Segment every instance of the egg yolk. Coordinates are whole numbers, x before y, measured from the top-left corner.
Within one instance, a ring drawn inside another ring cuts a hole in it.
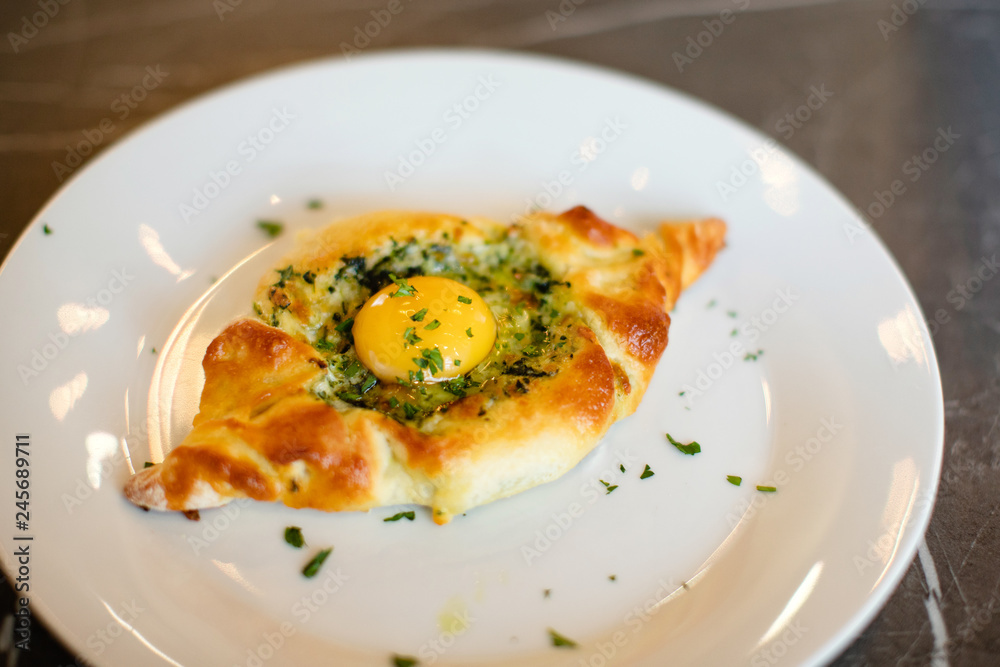
[[[489,354],[496,337],[496,323],[488,306],[474,290],[451,279],[431,276],[418,276],[399,280],[373,295],[356,315],[352,330],[357,353],[361,362],[382,381],[393,382],[397,380],[435,382],[456,378],[471,370]]]

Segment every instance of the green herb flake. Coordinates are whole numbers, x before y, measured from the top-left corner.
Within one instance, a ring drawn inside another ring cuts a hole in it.
[[[374,387],[377,382],[376,376],[370,373],[362,385],[361,389],[362,393],[366,393]]]
[[[617,577],[617,576],[613,574],[614,575],[609,575],[608,579],[613,582],[616,581]]]
[[[625,474],[626,470],[623,464],[620,464],[620,471]]]
[[[51,228],[46,224],[43,224],[43,231],[44,235],[51,235],[53,232]]]
[[[717,302],[714,298],[708,302],[708,303],[706,307],[710,309],[716,306]]]
[[[144,464],[144,469],[146,468],[153,467],[155,464],[153,462],[147,461]]]
[[[738,334],[739,333],[737,328],[733,328],[730,333],[730,336],[733,337],[737,336]]]
[[[685,445],[673,439],[668,432],[666,436],[669,442],[682,453],[688,455],[694,455],[701,452],[701,447],[699,443],[693,441],[689,444]]]
[[[757,361],[759,357],[763,354],[763,350],[759,350],[755,353],[747,353],[744,358],[744,361]]]
[[[618,485],[613,485],[603,480],[598,480],[606,487],[606,495],[611,493],[618,488]]]
[[[274,238],[278,236],[282,233],[284,226],[282,222],[267,220],[257,220],[257,226],[267,234],[270,238]]]
[[[312,199],[307,202],[307,208],[311,210],[317,210],[323,208],[323,202],[318,199]]]
[[[301,528],[296,526],[290,526],[285,528],[284,535],[284,539],[286,543],[296,548],[302,548],[305,544],[301,531]]]
[[[404,332],[403,336],[407,344],[415,345],[423,340],[415,334],[415,327],[408,327]]]
[[[394,409],[398,407],[399,403],[398,399],[394,396],[390,396],[388,403],[390,407],[390,408]]]
[[[644,470],[640,476],[640,479],[646,479],[655,475],[654,471],[652,471],[650,467],[647,463]]]
[[[767,486],[757,485],[756,487],[757,491],[770,493],[776,492],[776,487],[772,486]]]
[[[400,512],[392,516],[383,519],[384,522],[395,522],[400,520],[404,518],[410,521],[415,521],[415,511],[406,511],[404,512]]]
[[[578,643],[562,635],[549,627],[548,632],[553,646],[557,647],[576,648]]]
[[[458,302],[465,304],[470,304],[472,303],[472,299],[468,297],[462,296],[458,296],[457,298]]]
[[[730,310],[731,311],[727,311],[727,315],[731,318],[735,318],[734,319],[738,317],[738,313],[736,311]]]
[[[273,285],[279,287],[284,288],[287,281],[292,279],[296,274],[291,264],[284,269],[278,271],[279,275],[279,280]]]
[[[424,318],[428,311],[428,308],[424,308],[419,311],[410,317],[411,321],[419,322],[423,321]]]
[[[441,326],[441,324],[439,320],[436,319],[434,320],[424,327],[427,330],[433,330]]]
[[[399,278],[394,274],[390,273],[388,277],[399,287],[396,291],[390,294],[391,298],[406,296],[412,296],[416,293],[416,289],[411,285],[407,283],[405,279]]]
[[[331,547],[321,551],[314,556],[307,565],[303,568],[302,573],[306,578],[312,578],[319,572],[324,562],[333,550],[333,548]]]
[[[356,360],[351,362],[351,363],[344,371],[345,376],[351,378],[358,374],[363,368],[362,364]]]
[[[336,325],[335,330],[341,333],[345,333],[352,329],[354,322],[354,318],[349,318]]]
[[[425,349],[421,351],[422,357],[427,360],[432,373],[437,372],[444,369],[444,362],[440,349],[436,347],[432,350],[427,350]]]
[[[679,397],[681,397],[685,396],[686,392],[687,391],[680,391],[678,394]]]
[[[642,256],[646,253],[643,249],[635,248],[632,250],[632,254],[637,257]]]
[[[407,419],[413,419],[419,412],[418,408],[409,402],[404,402],[403,407],[404,413]]]
[[[417,667],[419,664],[416,658],[405,656],[393,655],[393,667]]]
[[[468,329],[467,327],[466,333],[469,338],[472,338],[473,336],[472,329],[470,326]]]
[[[156,348],[154,347],[152,348],[151,349],[151,354],[157,354]]]
[[[525,336],[525,334],[519,332],[514,334],[514,338],[519,341],[523,340]]]
[[[357,401],[361,400],[362,396],[356,392],[346,391],[338,393],[338,397],[346,402],[350,402]]]
[[[740,486],[742,482],[742,478],[739,476],[731,475],[727,475],[726,478],[729,483],[735,486]]]

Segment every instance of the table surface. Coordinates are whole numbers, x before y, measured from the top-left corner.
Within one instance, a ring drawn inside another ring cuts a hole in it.
[[[912,566],[880,614],[834,665],[997,665],[1000,657],[1000,523],[1000,281],[986,281],[976,293],[955,297],[984,260],[995,258],[1000,242],[1000,4],[992,0],[887,0],[844,2],[816,0],[575,0],[567,20],[554,22],[560,1],[405,0],[405,13],[373,38],[369,49],[449,45],[495,47],[558,55],[634,73],[687,92],[725,110],[778,139],[813,166],[858,207],[869,212],[874,226],[908,277],[926,314],[947,317],[933,332],[943,383],[946,419],[944,471],[931,524]],[[6,0],[0,7],[0,26],[6,36],[0,60],[0,255],[5,256],[22,230],[61,183],[52,163],[64,158],[65,148],[105,119],[114,100],[133,88],[150,65],[170,74],[105,137],[101,149],[153,117],[215,87],[278,66],[336,53],[386,0],[276,2],[272,0],[59,0],[57,13],[34,35],[23,24],[39,10],[37,0]],[[885,211],[871,204],[900,176],[904,164],[949,129],[959,138]],[[11,655],[10,622],[0,624],[0,657],[5,665],[73,665],[73,657],[36,624],[31,652]],[[696,61],[679,69],[672,55],[725,8],[746,8]],[[785,142],[776,124],[805,100],[813,86],[825,86],[834,96]],[[4,617],[13,609],[13,594],[6,584],[0,594]]]

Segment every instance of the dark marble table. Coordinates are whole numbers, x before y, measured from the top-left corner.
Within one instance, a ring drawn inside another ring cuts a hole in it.
[[[939,317],[932,328],[943,380],[947,424],[943,478],[933,518],[918,557],[879,616],[834,664],[839,665],[1000,665],[1000,311],[1000,281],[968,281],[1000,248],[1000,5],[992,0],[890,0],[842,2],[815,0],[581,0],[545,1],[404,0],[405,11],[370,40],[367,50],[429,45],[475,45],[556,54],[641,75],[698,96],[786,143],[864,211],[911,281],[926,315]],[[281,65],[338,53],[384,0],[278,2],[274,0],[5,0],[0,7],[0,27],[5,35],[0,58],[0,256],[6,255],[20,232],[73,168],[65,147],[90,135],[98,153],[149,119],[219,85]],[[75,665],[74,658],[36,624],[30,653],[11,654],[9,622],[0,625],[0,655],[4,665]],[[674,56],[723,9],[744,9],[691,63]],[[833,94],[811,117],[790,133],[787,116],[803,103],[815,86]],[[952,133],[953,141],[933,164],[915,165],[911,159],[933,143],[939,132]],[[919,180],[888,203],[893,181],[911,176],[905,169],[920,169]],[[13,594],[5,583],[0,598],[5,617],[13,607]],[[151,84],[140,101],[134,91],[144,78]],[[37,17],[47,7],[51,17]]]

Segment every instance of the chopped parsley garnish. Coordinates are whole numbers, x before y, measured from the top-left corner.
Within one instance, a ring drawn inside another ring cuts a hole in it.
[[[462,296],[458,296],[457,298],[458,302],[466,304],[470,304],[472,303],[472,299],[468,297]]]
[[[525,334],[520,332],[514,334],[514,338],[519,341],[523,340],[525,336]]]
[[[411,320],[417,322],[421,322],[424,318],[428,311],[428,308],[424,308],[419,311],[410,317]]]
[[[639,256],[643,256],[646,252],[644,250],[637,248],[632,249],[632,254],[637,257]]]
[[[679,397],[683,397],[686,393],[686,391],[680,391],[678,394]]]
[[[421,350],[421,355],[428,363],[432,373],[438,372],[444,368],[444,362],[440,349],[436,347],[432,350]],[[418,363],[421,368],[425,367]]]
[[[274,238],[281,234],[284,227],[283,223],[277,221],[263,220],[258,220],[257,226],[266,233],[269,237]]]
[[[626,470],[623,464],[620,464],[619,468],[622,473],[626,472]]]
[[[726,480],[731,484],[735,486],[740,486],[742,482],[742,478],[739,476],[731,475],[727,475]]]
[[[455,359],[454,362],[455,367],[460,367],[461,363],[461,360],[459,359]]]
[[[559,647],[576,648],[578,643],[560,634],[549,627],[548,632],[554,647]]]
[[[416,658],[408,657],[404,656],[394,655],[393,658],[393,667],[415,667],[419,664]]]
[[[151,348],[151,354],[156,354],[156,348],[155,347]]]
[[[776,487],[772,486],[768,486],[756,485],[756,489],[761,492],[765,492],[772,493],[777,491]]]
[[[729,310],[731,311],[727,311],[727,315],[731,318],[735,318],[734,319],[738,317],[738,313],[735,311]]]
[[[470,326],[466,331],[467,336],[471,338],[472,337],[473,337],[472,329]]]
[[[733,328],[730,333],[730,336],[734,337],[738,335],[738,330],[737,328]]]
[[[362,393],[367,393],[377,383],[377,379],[375,375],[369,374],[366,379],[362,385],[361,389]]]
[[[717,303],[718,302],[714,299],[712,299],[707,305],[706,307],[709,308],[713,308]]]
[[[307,208],[313,210],[321,209],[323,206],[323,202],[318,199],[310,199],[307,204]]]
[[[609,575],[608,579],[613,582],[616,581],[617,577],[617,576],[613,574],[614,575]]]
[[[303,568],[302,573],[306,578],[312,578],[319,572],[324,562],[333,550],[333,548],[331,547],[321,551],[314,556],[307,565]]]
[[[344,370],[344,375],[347,377],[353,377],[363,369],[362,365],[359,361],[355,360]]]
[[[654,471],[652,471],[650,467],[647,463],[643,472],[640,476],[640,479],[646,479],[655,475]]]
[[[412,419],[419,413],[419,409],[408,401],[403,403],[403,407],[406,418]]]
[[[415,327],[409,327],[403,332],[404,339],[407,343],[411,345],[415,345],[423,340],[415,334]]]
[[[276,286],[280,288],[284,288],[287,281],[298,274],[295,273],[292,264],[287,267],[279,271],[279,280],[272,286]]]
[[[598,480],[605,486],[606,490],[606,495],[611,493],[616,489],[618,488],[618,485],[611,485],[603,480]]]
[[[439,320],[436,319],[434,320],[424,327],[427,330],[433,330],[441,326],[441,324]]]
[[[674,440],[668,432],[666,436],[669,442],[682,453],[688,455],[694,455],[701,452],[700,444],[694,441],[686,445]]]
[[[415,518],[415,511],[406,511],[404,512],[400,512],[392,516],[383,519],[384,522],[395,522],[401,519],[405,518],[410,521],[413,521]]]
[[[357,401],[361,400],[362,396],[356,392],[348,391],[343,391],[338,394],[338,397],[347,402]]]
[[[50,235],[52,234],[52,230],[47,224],[43,224],[43,233],[46,235]]]
[[[405,278],[399,278],[394,274],[390,272],[389,277],[398,287],[396,291],[390,294],[391,298],[406,296],[412,296],[416,293],[416,289],[411,285],[406,282]]]
[[[390,407],[391,408],[395,409],[399,405],[399,401],[398,400],[395,396],[391,396],[389,399],[388,403]]]
[[[285,528],[284,537],[285,542],[296,548],[302,548],[305,543],[301,532],[301,528],[296,526],[290,526]]]
[[[147,468],[154,466],[155,464],[149,461],[146,461],[144,464],[144,469]]]
[[[354,322],[354,318],[349,318],[336,325],[335,329],[341,333],[345,333],[350,330],[353,326]]]
[[[744,358],[744,361],[757,361],[759,357],[763,354],[763,350],[759,350],[755,353],[747,353]]]

